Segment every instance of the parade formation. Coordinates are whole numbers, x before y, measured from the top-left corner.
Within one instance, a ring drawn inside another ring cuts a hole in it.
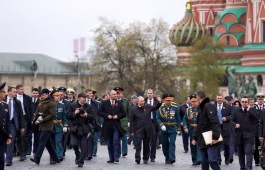
[[[129,156],[128,145],[132,142],[135,150],[134,161],[136,165],[141,164],[156,163],[156,151],[162,143],[162,150],[165,164],[177,164],[178,156],[176,149],[176,139],[178,135],[182,135],[183,147],[183,153],[191,153],[190,164],[195,167],[199,167],[203,170],[220,170],[222,165],[236,164],[239,169],[253,169],[253,164],[265,170],[264,155],[264,142],[265,116],[264,94],[260,93],[256,94],[257,102],[251,105],[249,101],[253,100],[244,95],[239,101],[230,96],[217,95],[215,99],[210,99],[204,91],[199,91],[186,97],[186,101],[178,108],[179,104],[174,101],[174,95],[170,93],[165,93],[161,96],[155,95],[152,89],[146,90],[146,97],[133,95],[127,100],[123,95],[124,88],[116,87],[108,93],[103,94],[102,98],[98,98],[95,90],[87,89],[77,95],[72,88],[60,87],[56,89],[49,89],[45,88],[40,91],[40,96],[38,89],[33,88],[31,96],[24,94],[23,84],[6,88],[7,83],[0,84],[0,99],[1,103],[0,110],[0,170],[13,165],[13,158],[19,156],[19,160],[29,164],[40,164],[45,148],[48,152],[51,166],[65,161],[68,150],[73,149],[75,156],[74,163],[78,167],[83,167],[86,161],[102,153],[97,153],[97,144],[107,145],[108,155],[106,159],[106,164],[122,164],[120,158]],[[209,139],[205,137],[205,132],[211,132]],[[222,161],[222,151],[224,160]]]

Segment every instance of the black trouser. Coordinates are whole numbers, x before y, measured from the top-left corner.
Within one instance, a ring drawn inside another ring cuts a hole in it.
[[[157,142],[157,135],[158,135],[155,131],[155,135],[154,133],[151,137],[150,135],[150,141],[149,139],[150,143],[150,151],[151,151],[150,155],[150,159],[155,159],[156,157]],[[152,119],[152,122],[155,129],[156,129],[156,122],[153,122],[156,120]]]
[[[136,143],[135,148],[136,148],[135,159],[137,160],[141,160],[141,151],[142,141],[143,143],[143,160],[149,161],[147,160],[149,160],[150,150],[149,144],[150,140],[150,136],[149,138],[145,132],[144,133],[142,136],[137,136],[137,133],[135,136]]]
[[[71,144],[75,152],[76,158],[76,160],[75,158],[77,164],[81,163],[82,165],[84,162],[84,160],[87,154],[88,149],[87,148],[87,135],[79,136],[78,136],[71,134]]]
[[[259,137],[255,136],[255,145],[254,156],[255,164],[259,164],[260,163],[259,150],[258,149],[260,145]]]
[[[183,147],[185,152],[188,152],[189,148],[188,150],[189,146],[188,148],[189,144],[189,134],[184,132],[184,130],[182,127],[181,131],[182,135]]]
[[[6,141],[2,139],[0,141],[0,169],[3,170],[4,170],[5,158],[6,145]]]
[[[93,150],[94,140],[93,142],[94,133],[90,133],[89,137],[87,139],[87,146],[88,150],[87,148],[88,152],[87,150],[87,156],[88,158],[92,158],[93,154]]]
[[[238,145],[238,154],[240,167],[242,170],[245,169],[251,170],[252,168],[253,152],[253,144],[245,143]],[[247,159],[245,163],[245,158]]]
[[[220,162],[222,161],[221,156],[221,149],[223,146],[224,152],[225,161],[228,161],[230,153],[230,136],[223,136],[223,142],[221,143],[217,146],[218,148],[217,153],[218,161]]]
[[[69,145],[70,147],[71,137],[71,132],[69,131],[65,132],[63,134],[63,143],[62,141],[64,152],[64,156],[66,151],[66,150]]]

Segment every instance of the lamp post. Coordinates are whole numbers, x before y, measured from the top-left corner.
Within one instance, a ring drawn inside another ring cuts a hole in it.
[[[78,78],[78,83],[77,94],[81,93],[80,92],[80,87],[81,89],[80,85],[81,87],[80,83],[81,85],[80,80],[80,69],[79,60],[79,56],[77,52],[78,51],[74,51],[75,55],[76,58],[77,56],[77,64]]]

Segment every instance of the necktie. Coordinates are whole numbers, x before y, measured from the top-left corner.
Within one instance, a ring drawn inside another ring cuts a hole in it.
[[[110,101],[112,102],[111,106],[112,105],[113,108],[115,103],[114,102],[114,101]]]
[[[260,110],[262,110],[262,107],[260,105]]]
[[[221,105],[219,103],[218,108],[218,113],[219,123],[222,124],[222,116],[221,109]]]
[[[151,107],[152,105],[152,100],[149,100],[149,103]]]

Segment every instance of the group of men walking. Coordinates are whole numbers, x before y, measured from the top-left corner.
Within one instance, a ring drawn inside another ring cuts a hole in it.
[[[155,97],[152,89],[147,89],[147,97],[139,96],[132,96],[131,102],[122,96],[123,88],[117,87],[103,95],[100,101],[96,100],[94,90],[86,89],[84,93],[77,94],[77,100],[74,99],[75,93],[73,89],[42,89],[39,99],[39,89],[33,89],[31,97],[25,94],[23,86],[9,87],[6,93],[5,82],[0,87],[0,99],[1,103],[0,110],[0,169],[4,169],[4,165],[12,166],[13,155],[19,154],[21,162],[27,159],[26,155],[33,155],[30,160],[39,165],[45,146],[50,154],[50,164],[57,164],[64,160],[67,148],[73,148],[75,155],[75,162],[78,167],[83,167],[85,159],[90,160],[97,154],[97,147],[99,138],[106,143],[109,155],[108,163],[118,163],[121,156],[125,157],[128,153],[127,139],[131,137],[136,150],[135,159],[136,164],[140,164],[141,159],[145,165],[149,162],[155,162],[157,145],[161,142],[166,164],[172,164],[176,162],[175,143],[178,132],[182,134],[184,153],[191,152],[191,161],[194,166],[201,165],[202,170],[208,170],[210,167],[215,170],[219,170],[222,162],[220,151],[224,151],[224,163],[228,165],[234,161],[234,153],[237,152],[241,169],[252,169],[253,152],[256,165],[265,168],[265,160],[260,158],[258,147],[262,144],[261,149],[264,149],[265,110],[263,94],[257,94],[257,104],[250,105],[248,97],[244,96],[240,99],[239,106],[233,105],[231,96],[226,96],[225,101],[221,95],[216,95],[216,100],[213,104],[204,91],[200,91],[187,97],[185,103],[179,107],[174,102],[174,95],[169,93]],[[205,132],[211,132],[210,144],[206,144]],[[143,146],[143,157],[140,156]]]

